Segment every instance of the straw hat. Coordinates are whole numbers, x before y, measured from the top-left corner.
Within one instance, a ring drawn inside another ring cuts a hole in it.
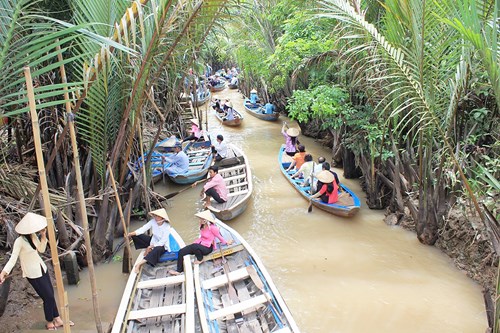
[[[16,225],[15,230],[18,234],[25,235],[34,233],[39,231],[47,227],[47,222],[46,217],[36,214],[29,212],[22,218],[20,222]]]
[[[257,90],[255,89],[253,89],[249,92],[253,93],[257,93]]]
[[[331,172],[327,170],[322,170],[324,171],[319,172],[317,176],[317,179],[323,183],[325,184],[332,183],[334,180],[334,176]]]
[[[206,211],[199,212],[194,215],[202,219],[210,221],[210,222],[215,223],[216,221],[215,217],[213,215],[210,211],[211,210],[204,210]]]
[[[177,140],[175,136],[173,136],[168,139],[168,140],[163,143],[160,144],[160,148],[161,147],[169,148],[174,147],[177,142]]]
[[[297,137],[299,134],[300,133],[298,129],[294,128],[290,128],[285,132],[291,137]]]
[[[151,215],[153,215],[161,217],[165,220],[168,221],[170,221],[169,217],[165,209],[162,208],[162,209],[155,210],[151,212],[148,213]]]
[[[191,122],[198,126],[199,126],[199,120],[195,118],[189,120],[191,121]]]
[[[231,102],[226,102],[225,105],[231,108],[233,107],[233,106]]]

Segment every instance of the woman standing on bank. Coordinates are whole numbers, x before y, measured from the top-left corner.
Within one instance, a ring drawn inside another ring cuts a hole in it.
[[[27,213],[15,227],[16,232],[20,235],[15,241],[12,250],[11,257],[3,269],[0,274],[0,284],[3,283],[12,270],[18,259],[19,258],[23,275],[33,287],[36,292],[43,301],[43,306],[45,317],[47,330],[55,330],[59,327],[63,327],[63,322],[59,315],[54,295],[53,287],[45,264],[39,254],[45,252],[47,243],[47,239],[46,232],[47,222],[45,217],[34,213]],[[40,232],[40,240],[35,233]],[[72,327],[75,324],[70,321]]]

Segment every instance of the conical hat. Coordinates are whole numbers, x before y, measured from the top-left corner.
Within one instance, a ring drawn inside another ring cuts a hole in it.
[[[207,220],[214,223],[216,222],[216,220],[212,213],[211,214],[210,210],[204,210],[206,211],[199,212],[194,215],[200,218]]]
[[[285,132],[291,137],[297,137],[299,134],[300,133],[298,129],[294,128],[290,128]]]
[[[36,214],[28,212],[15,227],[16,233],[24,235],[31,234],[39,231],[47,227],[47,222],[46,217]]]
[[[160,144],[160,147],[170,148],[175,146],[177,140],[175,136],[173,136],[164,142]]]
[[[171,221],[169,219],[169,217],[165,209],[162,208],[162,209],[155,210],[149,213],[151,215],[155,215],[161,217],[167,221]]]
[[[251,92],[252,93],[257,93],[257,90],[256,89],[252,89]]]
[[[231,102],[226,102],[225,105],[231,108],[233,107],[233,106]]]
[[[325,184],[332,183],[334,180],[334,176],[331,172],[327,170],[322,170],[324,171],[319,172],[317,176],[317,179],[323,183]]]
[[[199,126],[199,120],[195,118],[189,120],[191,121],[191,122],[198,126]]]

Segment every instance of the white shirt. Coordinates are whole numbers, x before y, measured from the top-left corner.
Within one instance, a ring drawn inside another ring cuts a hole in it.
[[[214,143],[214,147],[217,152],[222,158],[226,158],[227,156],[227,144],[223,141],[219,143],[218,141]]]
[[[31,278],[32,279],[42,277],[42,272],[41,267],[45,273],[47,271],[47,267],[38,253],[38,252],[42,253],[46,251],[47,239],[46,237],[42,242],[37,237],[33,237],[32,239],[36,249],[33,249],[27,240],[22,235],[15,240],[12,250],[12,253],[10,258],[3,270],[9,274],[16,263],[18,258],[20,259],[21,268],[23,277]],[[31,237],[28,234],[27,237]]]
[[[170,251],[169,241],[170,229],[170,224],[165,221],[160,227],[155,219],[151,219],[148,223],[136,230],[135,233],[137,235],[143,234],[150,229],[152,229],[152,237],[150,243],[151,246],[164,246],[167,251]]]

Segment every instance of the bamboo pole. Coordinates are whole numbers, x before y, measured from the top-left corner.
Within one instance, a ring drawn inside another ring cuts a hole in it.
[[[64,323],[64,333],[70,333],[70,325],[66,325],[69,321],[69,306],[65,301],[65,294],[63,280],[57,249],[55,229],[52,214],[46,175],[45,171],[38,117],[36,110],[36,104],[31,74],[29,66],[24,66],[24,73],[26,82],[27,94],[33,130],[33,135],[35,147],[43,201],[44,209],[47,221],[47,225],[51,255],[54,268],[58,298],[61,312],[61,316]]]
[[[148,159],[144,154],[143,145],[142,129],[141,125],[141,121],[138,121],[137,124],[138,129],[137,129],[139,137],[140,151],[140,153],[143,158],[142,163],[142,176],[144,195],[144,200],[146,204],[147,212],[151,211],[151,205],[147,191],[148,187],[146,172],[146,163]],[[149,153],[148,156],[149,158]]]
[[[100,313],[94,267],[92,255],[92,250],[87,213],[86,208],[79,158],[79,154],[75,132],[74,115],[71,110],[71,105],[67,88],[65,86],[64,90],[64,94],[67,118],[67,123],[69,127],[71,142],[73,153],[73,159],[75,172],[75,176],[77,184],[78,201],[83,227],[83,233],[85,245],[87,249],[86,254],[89,276],[91,286],[94,314],[97,332],[102,333],[102,325]],[[67,80],[64,63],[60,66],[61,80],[63,84],[67,83]],[[61,63],[63,62],[62,53],[58,51],[58,59]],[[57,46],[57,50],[60,51],[60,46]]]
[[[130,253],[131,253],[130,243],[127,237],[128,237],[128,230],[123,213],[123,212],[119,196],[117,190],[114,177],[113,174],[110,164],[108,162],[107,166],[109,173],[110,178],[116,200],[117,205],[124,232],[124,237],[126,250]],[[128,272],[123,272],[125,273],[129,273],[131,269],[130,265],[128,265]]]

